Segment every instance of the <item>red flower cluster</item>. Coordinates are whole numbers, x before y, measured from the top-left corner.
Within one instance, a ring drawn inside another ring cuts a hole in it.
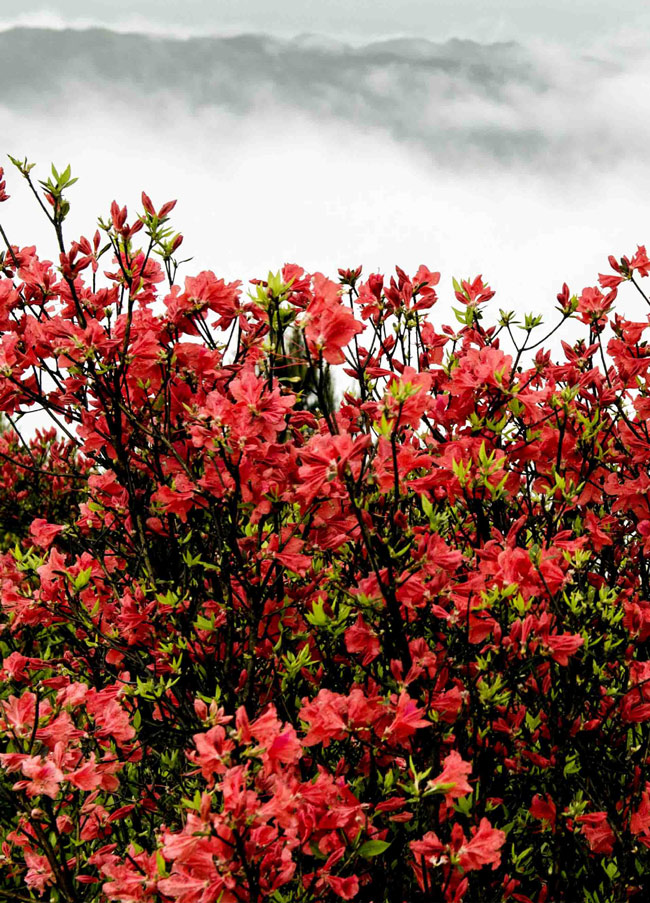
[[[435,328],[428,318],[441,276],[423,266],[413,275],[363,277],[361,267],[341,269],[339,284],[293,265],[254,283],[249,294],[206,271],[178,286],[175,254],[183,238],[168,227],[173,201],[156,208],[146,194],[138,219],[116,203],[93,238],[63,243],[70,171],[55,171],[43,187],[60,248],[57,265],[39,258],[34,247],[6,246],[0,259],[0,410],[8,420],[0,437],[0,744],[0,896],[77,903],[331,903],[347,899],[361,903],[623,901],[646,889],[650,870],[650,546],[649,321],[630,321],[612,312],[618,291],[650,273],[643,247],[578,296],[562,287],[559,320],[575,319],[585,333],[554,362],[529,316],[519,345],[508,313],[486,328],[484,310],[494,293],[481,277],[455,284],[459,326]],[[16,429],[34,408],[48,413],[57,429],[25,440]],[[341,365],[354,384],[337,404],[330,367]]]

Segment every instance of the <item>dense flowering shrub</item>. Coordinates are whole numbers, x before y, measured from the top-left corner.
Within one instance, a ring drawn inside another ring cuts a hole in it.
[[[157,210],[147,196],[134,222],[116,203],[92,240],[63,241],[70,169],[34,186],[28,163],[16,163],[53,224],[61,255],[54,264],[6,240],[0,263],[0,410],[18,428],[23,411],[48,410],[60,431],[27,441],[11,428],[0,437],[2,534],[0,618],[0,899],[135,903],[357,903],[622,901],[648,892],[650,869],[650,546],[649,321],[631,322],[612,309],[620,286],[650,274],[650,263],[642,246],[578,296],[559,293],[559,324],[579,320],[585,337],[564,348],[558,364],[536,336],[542,318],[502,313],[484,326],[493,293],[481,278],[456,283],[458,325],[436,328],[430,318],[440,276],[425,267],[389,278],[342,269],[338,283],[290,264],[246,291],[206,271],[177,283],[175,254],[182,239],[167,226],[173,202]],[[334,406],[327,384],[328,366],[340,366],[355,386]]]

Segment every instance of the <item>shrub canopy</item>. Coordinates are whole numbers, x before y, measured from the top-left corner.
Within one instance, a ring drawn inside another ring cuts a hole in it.
[[[176,282],[180,238],[168,227],[173,201],[157,209],[143,193],[143,212],[131,223],[116,202],[92,239],[64,240],[70,168],[35,186],[27,163],[15,161],[52,223],[61,254],[55,264],[9,242],[0,257],[0,407],[10,427],[0,436],[1,591],[0,602],[0,900],[49,899],[58,903],[336,903],[623,901],[648,888],[650,869],[650,573],[649,323],[613,313],[618,290],[650,274],[645,248],[611,263],[611,273],[575,297],[565,285],[558,296],[558,324],[545,330],[539,316],[491,315],[493,293],[480,277],[456,283],[457,324],[437,327],[430,317],[440,276],[422,265],[413,276],[340,271],[338,283],[291,264],[244,290],[208,271]],[[556,363],[544,344],[568,320],[578,320],[585,334]],[[59,431],[21,437],[21,416],[38,407],[50,413]],[[335,404],[328,367],[339,366],[353,386]]]

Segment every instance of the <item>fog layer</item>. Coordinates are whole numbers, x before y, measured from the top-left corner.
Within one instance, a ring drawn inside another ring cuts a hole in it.
[[[648,236],[644,203],[649,183],[645,161],[650,118],[646,116],[649,59],[642,43],[629,42],[586,55],[548,45],[501,42],[483,45],[468,41],[384,40],[358,46],[311,36],[286,40],[260,35],[180,40],[109,32],[19,28],[0,33],[0,113],[3,125],[0,151],[37,161],[43,174],[51,160],[59,166],[70,163],[81,181],[71,190],[70,238],[92,233],[97,215],[105,214],[112,199],[134,206],[143,187],[157,202],[179,197],[174,223],[186,236],[184,248],[195,257],[186,272],[209,266],[228,278],[258,277],[290,260],[334,275],[337,267],[363,264],[366,272],[425,264],[443,272],[443,298],[451,299],[451,278],[482,273],[497,291],[494,308],[551,312],[563,280],[577,292],[607,266],[607,255],[629,253]],[[13,241],[52,247],[21,177],[8,172],[12,202],[0,209],[2,220]],[[626,295],[629,316],[641,314],[636,299]]]

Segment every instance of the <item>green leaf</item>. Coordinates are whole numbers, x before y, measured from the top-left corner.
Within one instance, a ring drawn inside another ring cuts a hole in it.
[[[368,859],[382,854],[391,844],[389,842],[378,840],[368,840],[359,848],[359,854],[364,858]]]
[[[311,851],[314,856],[320,860],[326,860],[327,856],[320,850],[316,843],[312,839],[309,843]]]
[[[315,626],[324,626],[330,620],[324,609],[324,601],[318,599],[312,603],[312,611],[306,615],[306,620],[311,624]]]
[[[187,798],[181,798],[181,803],[188,808],[198,811],[200,811],[202,798],[199,790],[196,790],[193,799],[191,800]]]
[[[92,573],[92,568],[90,567],[81,571],[73,580],[73,586],[76,592],[78,592],[87,586],[90,581]]]

